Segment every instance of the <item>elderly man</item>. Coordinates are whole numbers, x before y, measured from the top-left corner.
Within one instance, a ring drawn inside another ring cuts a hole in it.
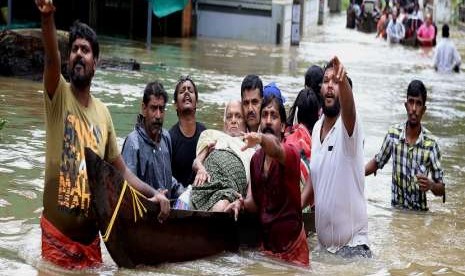
[[[196,173],[196,177],[193,184],[191,199],[192,207],[197,210],[224,211],[229,204],[238,198],[238,194],[245,196],[246,194],[247,186],[250,181],[250,160],[255,151],[252,148],[245,151],[240,150],[245,145],[240,136],[245,132],[245,123],[240,101],[231,101],[225,106],[224,125],[224,132],[213,130],[205,130],[200,136],[197,146],[197,157],[194,161],[193,168]]]

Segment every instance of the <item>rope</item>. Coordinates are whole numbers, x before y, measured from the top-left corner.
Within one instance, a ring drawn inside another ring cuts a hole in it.
[[[134,222],[137,222],[137,217],[143,218],[144,215],[147,211],[146,207],[145,207],[139,197],[147,198],[145,196],[131,186],[128,185],[127,181],[124,181],[122,189],[116,206],[112,216],[106,230],[104,235],[102,237],[103,241],[107,243],[116,218],[118,213],[127,187],[129,187],[129,191],[131,192],[133,207],[134,218]]]
[[[147,211],[146,207],[143,204],[139,197],[147,198],[138,191],[132,187],[130,185],[130,191],[132,196],[133,206],[134,218],[134,222],[137,222],[137,217],[143,218],[144,215]]]

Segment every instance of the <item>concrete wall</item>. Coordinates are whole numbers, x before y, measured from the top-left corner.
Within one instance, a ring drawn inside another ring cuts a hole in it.
[[[318,18],[318,14],[319,0],[304,0],[303,3],[303,9],[302,9],[304,13],[303,20],[302,25],[303,23],[303,29],[301,33],[305,36],[309,29],[316,26],[317,24]]]
[[[324,18],[328,16],[329,11],[328,0],[317,0],[318,4],[318,17],[317,24],[319,25],[323,25],[324,23]]]
[[[276,27],[279,23],[281,27],[280,34],[280,43],[278,44],[285,45],[290,45],[291,32],[292,18],[292,0],[288,1],[273,1],[272,10],[272,21]]]
[[[197,36],[211,37],[233,39],[251,41],[255,42],[274,43],[276,42],[276,25],[271,21],[271,17],[253,15],[230,13],[215,11],[205,11],[199,10],[198,13],[197,32]]]
[[[230,1],[227,8],[225,3],[221,4],[221,1],[217,1],[218,5],[212,5],[213,1],[208,2],[209,6],[205,6],[199,5],[197,11],[197,36],[202,37],[211,37],[242,40],[263,43],[290,45],[292,29],[292,0],[270,0],[272,6],[262,10],[244,7],[238,8],[231,8],[236,2]],[[301,0],[301,15],[300,19],[301,29],[299,29],[300,35],[304,36],[311,28],[316,26],[318,22],[320,3],[322,1],[322,14],[326,17],[329,12],[328,4],[328,0]]]
[[[261,10],[247,9],[246,7],[236,8],[227,7],[219,5],[215,6],[205,6],[199,5],[197,11],[197,36],[202,37],[211,37],[251,41],[254,42],[286,45],[290,45],[292,17],[292,0],[272,0],[271,10]]]

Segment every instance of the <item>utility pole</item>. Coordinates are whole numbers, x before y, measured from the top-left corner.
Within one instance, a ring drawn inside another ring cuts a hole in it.
[[[152,1],[149,0],[148,2],[147,19],[147,31],[146,44],[146,48],[147,50],[151,50],[152,32]]]
[[[8,12],[7,25],[7,29],[11,29],[12,27],[12,0],[8,0]]]

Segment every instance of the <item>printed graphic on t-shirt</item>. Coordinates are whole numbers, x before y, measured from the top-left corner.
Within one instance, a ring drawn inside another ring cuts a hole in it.
[[[87,214],[90,203],[90,196],[84,152],[84,148],[88,147],[97,152],[97,146],[102,140],[102,133],[98,126],[87,125],[87,123],[80,120],[77,116],[68,113],[65,119],[63,148],[63,152],[61,160],[58,197],[58,204],[63,208],[70,211]]]

